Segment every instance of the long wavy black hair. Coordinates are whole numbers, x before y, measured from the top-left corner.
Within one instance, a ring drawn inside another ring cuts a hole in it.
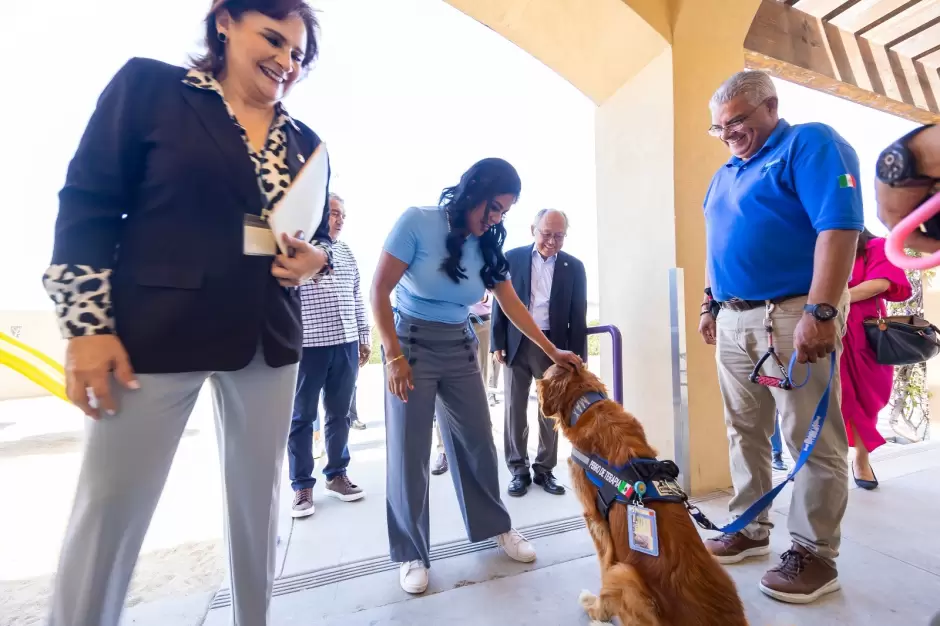
[[[447,214],[450,227],[446,242],[448,257],[442,262],[441,269],[456,283],[468,278],[465,268],[461,266],[462,249],[469,231],[467,220],[470,213],[482,203],[486,203],[484,220],[488,219],[490,212],[499,210],[493,201],[498,195],[511,194],[517,199],[521,191],[521,180],[515,168],[505,160],[497,158],[486,158],[476,163],[464,173],[456,186],[445,188],[440,196],[439,205]],[[480,275],[486,288],[491,289],[505,279],[510,268],[502,249],[506,236],[506,231],[501,221],[488,229],[478,240],[483,259],[483,266]]]

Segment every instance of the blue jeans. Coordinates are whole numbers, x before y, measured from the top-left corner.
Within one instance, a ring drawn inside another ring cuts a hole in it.
[[[304,348],[298,375],[293,415],[288,442],[289,469],[292,488],[296,490],[313,487],[317,481],[313,476],[315,465],[312,448],[314,424],[318,417],[319,400],[322,391],[325,414],[323,425],[328,462],[322,473],[328,480],[345,475],[350,461],[348,446],[350,424],[348,413],[358,374],[358,341],[332,346]]]
[[[779,421],[779,413],[775,417],[775,428],[770,440],[771,441],[772,451],[774,455],[781,454],[782,452],[782,445]]]
[[[348,421],[351,423],[356,420],[358,420],[357,401],[357,385],[355,385],[351,398],[350,406],[348,412]]]

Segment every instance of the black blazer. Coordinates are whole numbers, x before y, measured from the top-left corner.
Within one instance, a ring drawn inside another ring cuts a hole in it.
[[[196,371],[233,371],[247,366],[261,345],[267,365],[277,367],[298,362],[302,349],[301,305],[297,290],[280,287],[271,273],[273,258],[243,254],[244,214],[261,212],[263,202],[255,171],[243,141],[218,94],[183,84],[186,69],[139,57],[126,63],[103,92],[70,165],[60,199],[52,263],[112,268],[112,303],[117,335],[128,351],[133,366],[138,373],[166,373]],[[288,124],[288,166],[293,177],[321,141],[316,134],[299,123],[300,133]],[[329,243],[328,205],[314,239]]]
[[[575,351],[583,360],[587,360],[587,301],[585,268],[578,259],[562,251],[558,253],[555,265],[549,304],[549,327],[548,338],[558,349]],[[506,352],[508,364],[512,364],[524,336],[518,328],[510,322],[495,301],[492,308],[491,331],[491,352],[502,350]],[[534,247],[530,245],[509,250],[505,255],[509,262],[512,285],[523,304],[530,306],[531,288],[531,257]]]

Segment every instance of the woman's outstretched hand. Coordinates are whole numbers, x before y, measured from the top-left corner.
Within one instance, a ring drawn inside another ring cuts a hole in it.
[[[571,351],[555,349],[552,353],[548,355],[554,363],[565,369],[578,371],[583,367],[583,363],[580,357]]]

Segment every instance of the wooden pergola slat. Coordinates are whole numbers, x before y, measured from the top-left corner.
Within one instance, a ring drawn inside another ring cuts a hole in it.
[[[745,42],[746,60],[749,67],[765,70],[786,79],[919,122],[940,122],[940,0],[921,0],[916,3],[888,0],[799,0],[791,5],[781,0],[763,0],[753,21]]]
[[[831,24],[852,34],[856,34],[875,26],[915,4],[921,0],[862,0],[830,19]]]
[[[940,19],[940,0],[923,0],[901,12],[878,26],[865,33],[864,36],[876,45],[888,45],[893,42],[902,40],[908,37],[915,31],[929,22]]]
[[[822,18],[855,3],[849,0],[798,0],[791,6],[809,15],[819,18]]]

